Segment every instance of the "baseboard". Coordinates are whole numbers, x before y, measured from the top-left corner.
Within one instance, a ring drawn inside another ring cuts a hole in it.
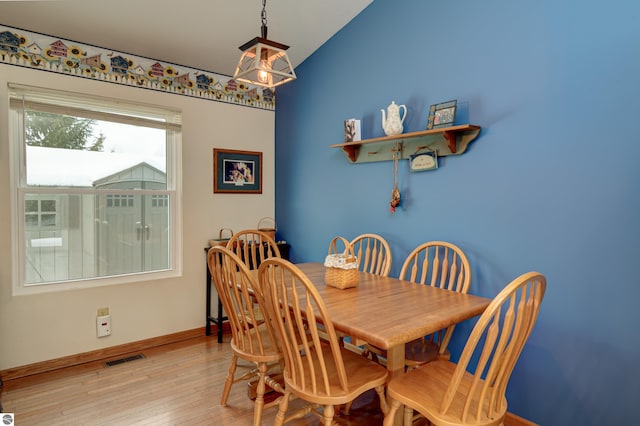
[[[230,325],[226,320],[222,325],[223,334],[231,334],[231,330]],[[218,329],[216,324],[210,324],[210,335],[213,336],[217,336],[217,331]]]
[[[530,421],[511,413],[507,412],[504,423],[505,426],[539,426],[535,423]]]
[[[63,357],[8,369],[0,371],[0,378],[6,382],[7,381],[21,378],[36,374],[43,373],[105,359],[117,357],[122,355],[168,344],[178,342],[205,335],[205,328],[194,329],[157,337],[87,352]],[[217,335],[217,327],[213,326],[212,335]]]

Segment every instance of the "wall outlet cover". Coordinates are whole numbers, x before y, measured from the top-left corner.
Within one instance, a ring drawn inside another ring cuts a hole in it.
[[[100,316],[96,317],[97,335],[99,337],[105,337],[111,335],[111,318],[108,314],[107,316]]]

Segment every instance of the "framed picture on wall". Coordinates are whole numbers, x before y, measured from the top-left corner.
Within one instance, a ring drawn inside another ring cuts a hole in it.
[[[457,100],[454,100],[430,106],[427,126],[427,130],[453,126],[455,121],[456,108],[457,104]]]
[[[213,185],[214,193],[249,193],[262,194],[262,152],[258,152],[234,150],[220,149],[214,148],[213,153]]]

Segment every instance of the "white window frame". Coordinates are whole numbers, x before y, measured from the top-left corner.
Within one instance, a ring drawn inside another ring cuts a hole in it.
[[[131,283],[177,277],[182,276],[183,255],[182,236],[182,170],[181,111],[171,108],[140,104],[122,100],[9,83],[9,138],[11,197],[12,243],[12,258],[14,266],[12,276],[14,295],[25,295]],[[105,195],[105,190],[81,190],[70,188],[57,187],[50,190],[27,186],[23,115],[11,102],[17,102],[18,97],[24,106],[29,101],[31,107],[39,103],[46,104],[46,111],[131,124],[165,128],[171,131],[167,146],[167,191],[136,190],[129,193],[137,195],[168,195],[173,200],[169,204],[170,244],[169,269],[108,276],[60,281],[25,285],[25,214],[23,201],[25,192],[34,193],[46,192],[71,194],[98,192]]]

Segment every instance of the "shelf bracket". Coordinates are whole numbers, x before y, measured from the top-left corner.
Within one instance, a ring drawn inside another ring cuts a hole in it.
[[[355,146],[343,146],[342,149],[343,151],[347,156],[351,162],[355,162],[356,160],[357,154],[357,150]]]
[[[443,134],[448,143],[448,146],[452,153],[456,154],[456,132],[450,131],[444,131]]]

